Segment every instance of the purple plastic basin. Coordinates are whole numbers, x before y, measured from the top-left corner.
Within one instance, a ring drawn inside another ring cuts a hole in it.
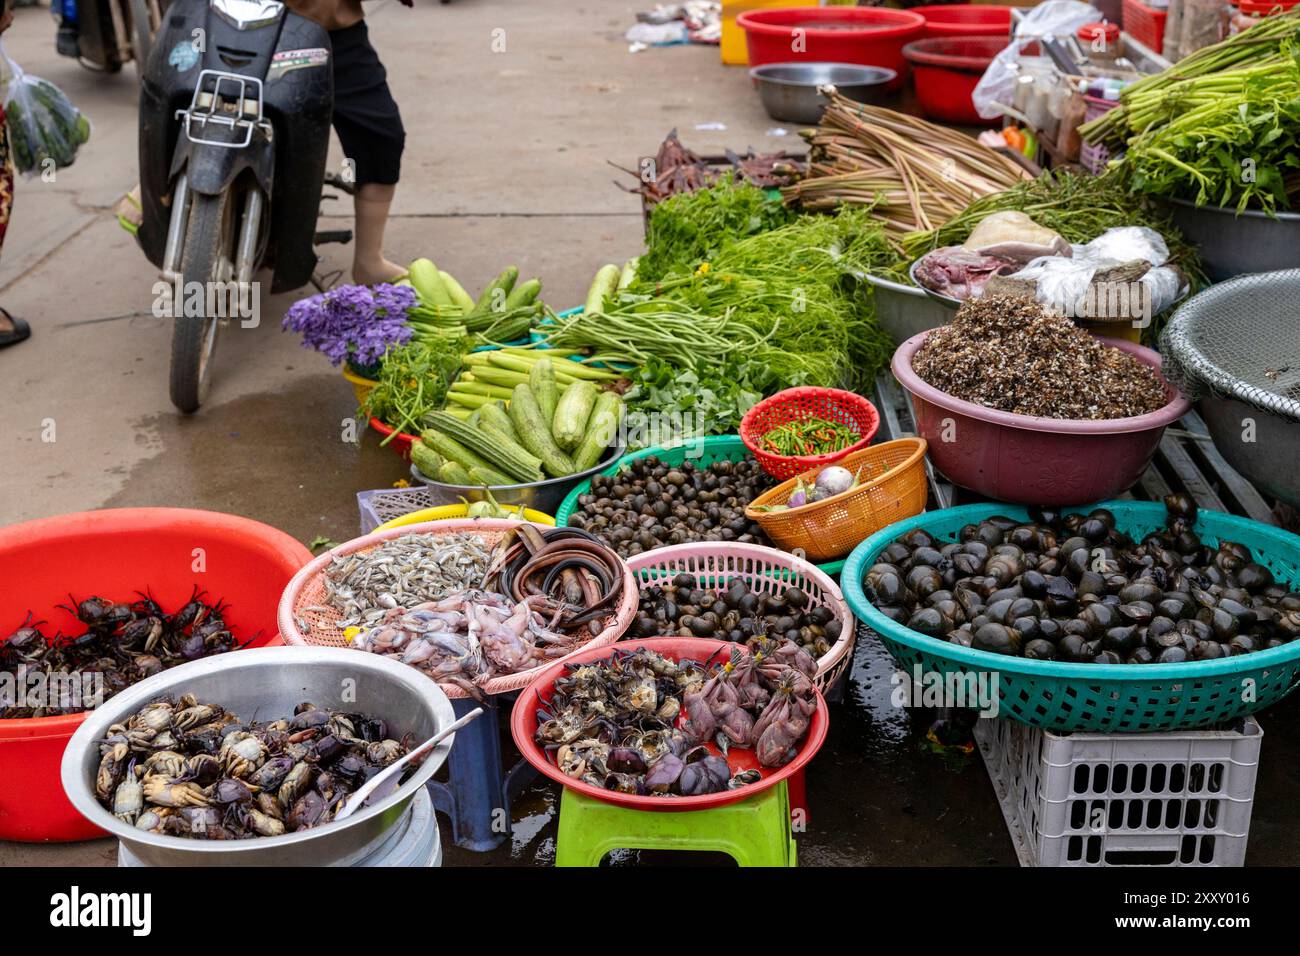
[[[1169,403],[1156,412],[1128,418],[1099,421],[1062,420],[1007,413],[957,399],[925,383],[912,369],[912,358],[932,329],[909,338],[895,352],[891,363],[894,376],[912,397],[918,435],[927,440],[932,463],[956,484],[993,499],[1029,505],[1058,506],[1084,504],[1117,496],[1134,484],[1148,466],[1166,427],[1188,412],[1190,405],[1166,382]],[[1102,337],[1102,341],[1129,354],[1159,371],[1162,362],[1159,353],[1130,342]]]

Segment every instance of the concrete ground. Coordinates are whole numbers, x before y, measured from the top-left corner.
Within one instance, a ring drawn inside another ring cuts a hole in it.
[[[77,165],[59,172],[55,182],[21,181],[0,268],[0,305],[32,321],[32,341],[0,352],[0,417],[4,463],[0,471],[0,524],[91,508],[140,505],[194,506],[234,512],[270,523],[307,542],[319,535],[342,541],[357,534],[356,491],[389,486],[405,473],[399,460],[367,434],[357,446],[341,440],[341,422],[356,410],[351,390],[327,362],[278,329],[293,294],[265,299],[260,328],[224,331],[208,404],[194,417],[177,416],[166,398],[170,324],[149,314],[155,272],[113,218],[111,207],[136,181],[134,66],[113,77],[93,74],[54,53],[54,28],[47,9],[23,8],[4,43],[22,67],[61,85],[96,125]],[[751,145],[762,150],[798,147],[796,137],[777,137],[741,70],[720,68],[715,48],[679,47],[629,54],[621,36],[643,2],[460,0],[446,6],[423,0],[413,10],[382,0],[367,4],[368,23],[406,121],[408,146],[387,251],[398,262],[426,254],[475,289],[511,262],[545,280],[545,300],[560,308],[580,302],[596,267],[637,254],[643,237],[638,198],[612,185],[629,179],[606,163],[630,166],[676,125],[687,144],[706,154]],[[829,744],[807,774],[812,824],[800,844],[801,862],[825,864],[1014,865],[1016,857],[979,760],[944,760],[920,748],[931,715],[911,716],[887,706],[889,662],[878,646],[860,646],[845,701],[834,709]],[[1252,863],[1294,863],[1297,838],[1286,810],[1299,784],[1293,753],[1300,708],[1292,702],[1264,717],[1268,735],[1251,840]],[[555,791],[535,784],[517,804],[515,839],[491,855],[448,849],[448,864],[547,863],[553,856]],[[108,864],[114,845],[101,842],[55,846],[0,844],[0,865]],[[323,269],[348,269],[348,251],[333,245],[324,249]],[[330,224],[348,226],[346,207]]]

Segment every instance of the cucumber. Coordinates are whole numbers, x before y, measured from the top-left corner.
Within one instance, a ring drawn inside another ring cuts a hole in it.
[[[470,315],[482,315],[494,311],[503,311],[509,295],[513,288],[518,276],[518,267],[510,266],[504,270],[484,288]]]
[[[475,305],[475,301],[454,277],[445,271],[439,270],[439,275],[446,290],[455,304],[459,305],[465,313],[471,312]]]
[[[441,482],[447,484],[467,486],[473,485],[474,481],[469,472],[459,463],[452,461],[445,461],[435,477]]]
[[[543,417],[535,397],[527,384],[516,385],[509,407],[509,414],[524,447],[535,456],[542,460],[544,470],[553,477],[563,477],[574,472],[572,460],[557,446]]]
[[[514,288],[506,298],[505,306],[506,310],[521,308],[533,304],[539,296],[542,286],[540,279],[534,278],[520,284]]]
[[[596,398],[585,435],[573,455],[575,468],[580,472],[588,470],[598,463],[617,433],[623,410],[623,402],[616,392],[604,391]]]
[[[560,394],[554,372],[554,366],[549,358],[542,358],[533,365],[528,376],[528,382],[537,403],[544,422],[553,422],[556,408],[560,399]]]
[[[481,423],[496,428],[512,441],[522,446],[519,437],[509,416],[504,402],[494,402],[480,407],[481,417]]]
[[[568,388],[557,404],[553,418],[551,431],[557,445],[564,451],[573,451],[582,442],[599,390],[593,383],[579,380]]]
[[[603,310],[606,298],[613,295],[617,292],[621,273],[619,266],[612,264],[608,264],[601,267],[596,274],[590,287],[585,302],[584,311],[588,314],[599,312]]]
[[[411,283],[421,300],[428,305],[438,307],[454,307],[455,302],[443,283],[439,271],[434,263],[426,258],[420,258],[411,263],[408,270]]]
[[[618,284],[618,290],[623,290],[630,286],[635,279],[637,267],[639,262],[639,257],[633,257],[626,262],[622,268]]]
[[[412,444],[411,453],[411,461],[423,475],[433,479],[438,478],[440,469],[443,463],[443,458],[435,451],[421,440]]]

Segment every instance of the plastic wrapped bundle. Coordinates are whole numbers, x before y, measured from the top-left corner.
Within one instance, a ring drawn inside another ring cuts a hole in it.
[[[25,175],[45,174],[72,164],[81,145],[89,139],[91,127],[89,122],[58,87],[48,81],[26,73],[0,48],[0,56],[7,81],[4,104],[13,160],[17,170]]]

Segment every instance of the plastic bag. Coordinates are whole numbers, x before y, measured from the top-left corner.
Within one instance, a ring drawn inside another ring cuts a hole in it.
[[[1016,27],[1013,41],[996,56],[981,78],[971,96],[972,101],[979,115],[985,119],[994,119],[1004,115],[1001,105],[1011,105],[1016,79],[1019,73],[1018,62],[1022,49],[1039,37],[1050,36],[1064,37],[1074,35],[1079,27],[1102,20],[1102,14],[1090,5],[1076,0],[1046,0],[1025,15]]]
[[[88,140],[91,130],[89,122],[58,87],[43,79],[26,73],[11,59],[0,44],[0,70],[9,78],[5,89],[4,106],[10,142],[10,152],[17,170],[27,176],[71,165],[80,146]]]

